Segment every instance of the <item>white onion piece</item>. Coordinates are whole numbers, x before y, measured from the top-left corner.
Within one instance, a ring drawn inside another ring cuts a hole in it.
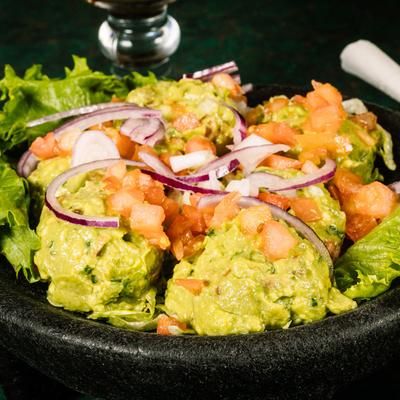
[[[242,196],[238,203],[239,207],[243,208],[247,208],[255,206],[266,205],[266,203],[271,210],[272,216],[276,219],[284,221],[294,228],[299,234],[312,243],[320,255],[324,258],[328,265],[331,278],[333,277],[333,263],[329,252],[323,242],[313,230],[306,224],[298,218],[288,213],[275,205],[265,202],[253,197],[246,197]],[[216,205],[224,198],[225,194],[218,194],[201,197],[197,205],[198,208],[203,208]]]
[[[215,170],[208,172],[208,180],[203,182],[198,183],[198,187],[215,191],[222,192],[224,191],[222,183],[218,180]]]
[[[225,146],[231,150],[239,150],[243,148],[257,146],[272,144],[273,143],[269,141],[256,134],[251,134],[236,146],[229,146],[231,145]]]
[[[56,195],[59,188],[71,178],[77,175],[91,171],[108,167],[120,161],[120,159],[110,159],[91,162],[74,167],[59,175],[51,182],[47,189],[45,197],[45,205],[60,219],[75,224],[86,226],[105,228],[107,227],[116,228],[119,226],[119,217],[86,216],[72,212],[63,208],[58,201]],[[143,168],[145,164],[128,160],[124,160],[126,165]]]
[[[173,179],[178,179],[175,175],[158,157],[148,153],[144,151],[139,151],[138,155],[139,157],[145,164],[151,168],[156,172],[160,174]]]
[[[56,113],[28,122],[26,125],[28,128],[33,127],[49,122],[66,118],[74,116],[87,114],[96,111],[114,108],[120,107],[124,105],[132,105],[132,103],[118,102],[109,102],[107,103],[101,103],[72,109]]]
[[[250,196],[251,194],[250,182],[248,179],[244,178],[245,179],[237,180],[231,180],[225,188],[225,191],[230,192],[238,192],[243,196]],[[258,193],[254,195],[257,197]]]
[[[72,152],[71,166],[75,167],[82,164],[89,163],[93,161],[120,158],[119,152],[114,142],[102,132],[91,130],[93,131],[88,131],[81,134],[76,141],[73,147]]]
[[[272,144],[270,145],[252,146],[237,150],[234,150],[222,156],[201,168],[197,172],[197,174],[203,174],[216,169],[219,166],[224,165],[228,165],[229,162],[233,160],[238,160],[243,167],[243,171],[245,175],[250,174],[258,165],[263,160],[270,155],[282,151],[288,151],[291,147],[281,144]]]
[[[179,155],[170,157],[170,161],[171,167],[174,172],[178,172],[186,169],[197,168],[215,159],[217,157],[209,150],[200,150],[183,155]]]
[[[367,112],[368,110],[365,105],[360,99],[356,98],[353,98],[342,101],[342,105],[345,111],[350,114],[359,114]]]
[[[197,71],[193,73],[188,73],[183,75],[183,78],[190,79],[198,79],[204,81],[204,82],[210,80],[215,74],[223,72],[229,74],[238,71],[238,67],[234,61],[229,61],[229,62],[219,65],[204,69],[204,70]]]
[[[336,170],[336,163],[330,159],[326,159],[324,166],[320,168],[316,171],[311,173],[293,178],[285,179],[269,173],[257,172],[248,176],[252,186],[265,188],[271,191],[284,191],[298,189],[325,182],[333,178]]]

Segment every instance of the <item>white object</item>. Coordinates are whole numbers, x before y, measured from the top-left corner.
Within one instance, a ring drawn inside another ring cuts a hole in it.
[[[75,142],[72,151],[72,156],[71,165],[72,167],[98,160],[115,159],[120,158],[119,152],[114,142],[102,132],[93,130],[82,133]]]
[[[189,153],[185,155],[181,155],[175,156],[170,157],[170,164],[172,169],[175,173],[186,169],[199,167],[211,161],[216,158],[214,154],[209,150],[200,150],[202,151],[197,151]]]
[[[251,134],[238,144],[239,145],[234,146],[232,150],[237,150],[248,147],[259,146],[263,145],[272,144],[271,142],[265,139],[260,136],[255,134]]]
[[[225,191],[230,192],[238,192],[243,196],[249,196],[250,194],[250,183],[248,179],[243,179],[239,180],[233,180],[229,182],[225,189]]]
[[[356,98],[352,98],[342,102],[343,107],[346,112],[350,114],[360,114],[364,113],[368,111],[365,105],[360,99]]]
[[[390,57],[370,41],[364,40],[359,40],[349,44],[343,49],[340,55],[341,63],[343,70],[360,78],[388,95],[394,99],[400,102],[400,66]]]

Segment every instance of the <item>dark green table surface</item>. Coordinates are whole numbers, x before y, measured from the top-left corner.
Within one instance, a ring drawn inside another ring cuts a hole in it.
[[[182,43],[171,61],[171,76],[175,77],[182,74],[233,59],[238,62],[243,82],[288,84],[309,87],[311,79],[332,83],[344,93],[396,109],[399,104],[360,80],[343,72],[340,67],[339,54],[346,44],[361,38],[373,41],[398,62],[400,62],[400,26],[398,22],[398,1],[380,0],[368,5],[364,2],[296,1],[283,0],[277,1],[262,0],[244,1],[203,0],[199,1],[180,0],[170,7],[170,12],[179,22],[182,32]],[[6,64],[12,64],[19,73],[34,63],[44,64],[44,72],[52,76],[62,75],[63,67],[71,65],[71,54],[87,56],[91,68],[110,71],[110,64],[100,53],[97,46],[97,30],[106,13],[79,0],[0,0],[0,69]],[[72,399],[87,400],[91,398],[72,391],[34,371],[5,352],[0,353],[0,400]],[[381,396],[386,391],[400,393],[399,368],[393,364],[364,380],[350,385],[337,393],[334,399],[355,398],[371,399]]]

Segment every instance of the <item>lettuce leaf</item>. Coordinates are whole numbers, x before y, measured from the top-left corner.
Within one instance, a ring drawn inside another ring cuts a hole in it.
[[[40,242],[34,231],[30,229],[29,225],[28,214],[29,201],[28,190],[25,180],[17,175],[15,171],[7,164],[3,162],[0,165],[0,251],[8,260],[14,268],[17,276],[21,269],[24,275],[29,282],[34,282],[39,280],[39,276],[36,268],[33,264],[33,252],[40,248]]]
[[[400,276],[400,206],[391,215],[384,220],[366,236],[351,246],[341,258],[337,262],[335,266],[335,278],[339,289],[347,296],[353,299],[368,299],[376,296],[387,290],[394,279]]]
[[[74,65],[72,69],[65,68],[65,77],[61,79],[52,79],[42,73],[42,65],[34,65],[27,70],[23,77],[18,76],[10,65],[6,65],[4,78],[0,82],[1,100],[5,101],[3,111],[0,115],[0,151],[4,152],[25,141],[29,142],[38,136],[42,135],[59,125],[59,121],[52,122],[33,128],[26,128],[26,122],[43,116],[77,107],[109,101],[113,95],[124,99],[133,87],[153,83],[158,79],[152,74],[144,77],[136,72],[121,79],[113,75],[107,75],[98,71],[92,71],[88,66],[85,58],[73,56]]]
[[[394,171],[396,168],[396,164],[394,160],[393,153],[393,143],[391,134],[384,129],[383,127],[378,124],[376,129],[370,134],[377,139],[377,143],[378,153],[379,153],[388,169]]]

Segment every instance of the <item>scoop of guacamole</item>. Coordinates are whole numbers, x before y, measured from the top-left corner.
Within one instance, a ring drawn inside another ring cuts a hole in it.
[[[138,328],[147,326],[154,316],[156,300],[156,285],[162,262],[162,252],[153,246],[143,237],[130,231],[123,226],[116,228],[102,228],[88,227],[69,223],[59,219],[46,207],[44,206],[37,229],[37,233],[41,241],[41,247],[34,256],[34,261],[43,280],[49,281],[48,299],[51,304],[73,311],[88,313],[88,318],[105,319],[113,325]],[[63,207],[85,215],[105,215],[105,194],[97,172],[87,174],[79,185],[75,184],[72,189],[67,186],[60,189],[59,200]],[[44,181],[48,178],[39,174],[46,173],[49,162],[35,170],[35,182]],[[53,159],[51,165],[61,168],[64,161]]]
[[[165,305],[167,313],[190,326],[200,335],[218,335],[260,332],[266,329],[286,328],[290,326],[322,319],[328,312],[339,313],[356,307],[356,303],[342,295],[338,290],[332,287],[327,264],[308,241],[299,237],[295,231],[290,232],[300,241],[290,252],[288,258],[272,262],[268,260],[259,249],[258,237],[249,237],[242,234],[237,218],[224,224],[221,228],[209,233],[205,240],[202,252],[191,258],[185,259],[175,266],[173,277],[169,280],[165,298]],[[201,279],[208,283],[197,296],[182,286],[176,284],[175,280],[184,278]]]
[[[382,178],[379,172],[375,167],[375,162],[377,155],[381,155],[385,164],[389,169],[394,170],[396,167],[393,160],[392,153],[393,142],[390,135],[379,124],[373,131],[369,132],[351,119],[350,114],[344,121],[338,132],[338,136],[342,137],[348,142],[350,150],[344,154],[339,154],[334,158],[338,166],[348,169],[362,177],[365,183],[369,183],[377,179]],[[276,111],[265,113],[263,105],[259,105],[253,109],[249,122],[252,124],[258,124],[272,121],[277,122],[285,122],[292,127],[297,129],[301,133],[301,127],[307,118],[308,112],[305,107],[288,99],[288,104]],[[302,149],[298,146],[293,151],[296,155]],[[274,96],[277,97],[286,97],[284,96]]]
[[[235,118],[233,112],[225,104],[232,102],[228,98],[228,92],[209,83],[205,83],[198,80],[185,79],[178,81],[161,81],[135,89],[128,94],[127,101],[143,106],[161,110],[164,118],[167,122],[167,129],[165,139],[157,148],[160,152],[167,151],[173,154],[182,150],[186,141],[195,135],[205,136],[215,144],[219,153],[224,152],[225,145],[232,141],[232,129],[235,124]],[[199,127],[181,132],[174,128],[170,123],[176,118],[185,113],[192,113],[199,121]]]

